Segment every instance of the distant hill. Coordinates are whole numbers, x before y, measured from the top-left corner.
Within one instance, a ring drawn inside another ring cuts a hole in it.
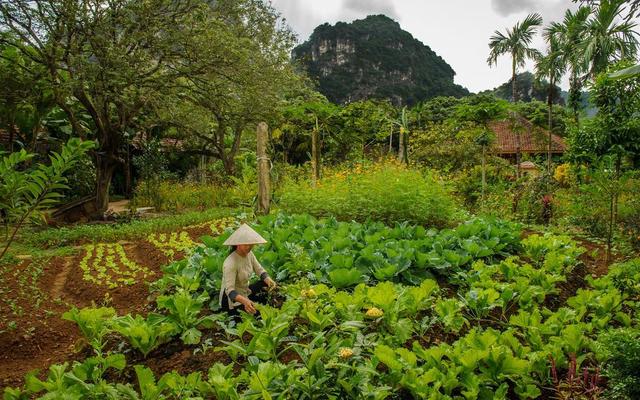
[[[535,76],[530,72],[527,71],[516,75],[516,89],[518,101],[529,102],[533,100],[538,100],[546,103],[548,92],[548,82],[544,80],[540,82],[536,81]],[[512,79],[508,81],[498,87],[491,90],[482,91],[483,94],[493,94],[497,97],[511,101],[512,99]],[[562,96],[562,92],[560,87],[556,85],[554,88],[554,104],[565,105],[565,97]]]
[[[345,103],[369,98],[389,99],[396,105],[409,105],[438,96],[450,96],[461,97],[469,94],[468,90],[454,83],[455,70],[427,46],[402,29],[398,23],[383,15],[375,15],[349,23],[339,22],[333,26],[326,23],[317,27],[306,42],[296,47],[292,53],[292,58],[297,61],[318,84],[318,90],[334,103]]]

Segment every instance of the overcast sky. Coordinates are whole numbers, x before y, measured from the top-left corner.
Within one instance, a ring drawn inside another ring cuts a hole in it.
[[[452,66],[456,73],[455,82],[474,92],[493,88],[509,80],[511,75],[509,56],[503,56],[498,61],[498,65],[491,68],[485,63],[489,53],[488,42],[495,30],[503,32],[532,12],[538,12],[542,15],[545,25],[551,21],[561,21],[566,8],[576,8],[576,4],[569,0],[272,0],[273,6],[281,13],[297,36],[300,43],[306,41],[316,26],[326,22],[333,24],[339,21],[349,22],[366,17],[371,14],[386,14],[400,23],[401,28],[409,32],[417,39],[427,45]],[[540,51],[544,50],[544,43],[539,34],[534,44]],[[561,85],[565,89],[569,86],[566,77]],[[533,70],[530,62],[527,69]]]

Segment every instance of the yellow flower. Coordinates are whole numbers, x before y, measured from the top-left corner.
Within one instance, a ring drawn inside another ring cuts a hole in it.
[[[383,315],[383,311],[375,307],[368,309],[365,315],[370,318],[377,318],[382,316]]]
[[[347,359],[353,356],[353,352],[352,349],[348,348],[340,348],[339,353],[340,358],[345,359]]]
[[[307,290],[303,289],[301,292],[301,297],[306,298],[313,298],[317,296],[317,295],[313,288],[311,288]]]

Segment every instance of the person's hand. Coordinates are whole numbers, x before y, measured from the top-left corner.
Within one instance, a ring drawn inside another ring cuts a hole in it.
[[[246,312],[252,315],[256,313],[256,309],[252,301],[248,299],[245,299],[244,303],[243,301],[244,308]]]
[[[268,287],[269,291],[274,290],[276,287],[277,286],[275,281],[269,277],[268,276],[265,280],[265,283]]]

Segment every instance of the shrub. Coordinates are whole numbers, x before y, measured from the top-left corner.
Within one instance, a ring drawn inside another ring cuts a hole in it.
[[[525,222],[542,223],[548,223],[551,216],[552,201],[556,183],[550,175],[544,173],[539,176],[526,180],[522,189],[520,200],[518,203],[518,210],[519,218]]]
[[[594,185],[588,184],[584,184],[577,187],[573,187],[569,189],[562,189],[555,192],[555,215],[566,225],[571,225],[579,227],[583,229],[590,234],[595,236],[602,237],[606,235],[608,225],[607,224],[609,212],[608,203],[605,194],[598,190]]]
[[[187,182],[183,183],[168,181],[163,181],[158,183],[156,188],[152,197],[148,196],[149,191],[143,190],[136,190],[136,194],[133,200],[133,206],[155,206],[157,211],[168,211],[177,212],[187,210],[203,210],[218,207],[243,204],[250,205],[253,195],[242,182],[238,182],[233,186],[224,186],[217,184],[200,184]],[[141,187],[145,186],[145,182],[140,182]],[[251,185],[251,189],[255,190],[255,185]]]
[[[620,198],[619,211],[618,219],[624,236],[629,241],[636,251],[640,251],[640,196],[637,195],[640,193],[640,178],[631,180],[628,192]]]
[[[482,185],[482,167],[477,165],[468,169],[462,170],[453,175],[453,185],[456,194],[466,206],[473,210],[481,205]],[[492,193],[497,192],[500,198],[505,198],[504,193],[509,190],[510,183],[506,179],[512,168],[508,163],[498,158],[492,158],[487,162],[486,171],[485,207]]]
[[[599,336],[597,344],[597,352],[598,356],[604,363],[604,372],[609,379],[608,384],[608,390],[606,393],[606,398],[611,399],[636,399],[640,398],[640,330],[627,328],[623,328],[611,331]]]
[[[307,213],[317,216],[334,216],[338,219],[363,221],[369,219],[381,221],[390,224],[400,221],[410,221],[418,224],[441,227],[453,224],[457,218],[454,201],[448,190],[432,172],[423,174],[415,170],[408,169],[396,163],[389,162],[370,165],[358,164],[354,168],[336,172],[322,179],[314,189],[308,182],[291,183],[283,185],[280,203],[281,208],[292,213]]]

